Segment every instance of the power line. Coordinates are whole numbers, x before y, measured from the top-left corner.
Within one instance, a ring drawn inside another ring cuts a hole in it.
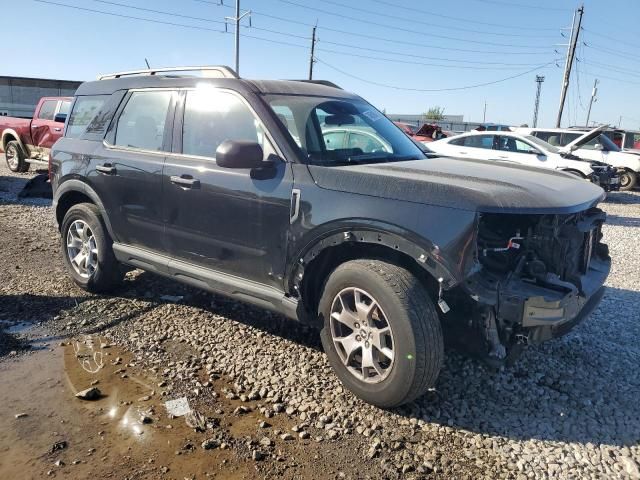
[[[488,66],[466,65],[456,65],[436,64],[405,60],[400,59],[384,58],[377,56],[358,54],[351,52],[344,52],[322,48],[317,48],[318,51],[360,58],[370,59],[375,61],[395,63],[408,64],[434,67],[466,69],[481,70],[517,70],[523,68],[536,66],[538,64],[521,64],[518,66]],[[554,62],[560,60],[554,58]]]
[[[621,73],[631,75],[640,75],[640,71],[636,70],[632,70],[605,63],[596,62],[590,61],[584,61],[583,59],[582,63],[592,66],[596,68],[605,68],[618,72],[616,73]]]
[[[431,57],[411,54],[395,51],[391,51],[362,47],[358,45],[323,40],[322,43],[332,45],[353,49],[357,49],[370,51],[378,53],[384,53],[431,60],[450,62],[462,63],[511,66],[520,66],[529,67],[535,65],[530,63],[523,64],[500,62],[493,62],[471,61],[454,60],[438,57]],[[93,1],[110,5],[158,14],[185,18],[193,20],[208,22],[219,24],[225,24],[225,22],[211,19],[203,17],[189,16],[161,10],[138,7],[108,0],[93,0]],[[242,28],[249,28],[270,33],[306,40],[308,40],[307,36],[294,34],[250,25],[251,26],[242,25]],[[345,53],[325,49],[325,51],[332,53]],[[252,13],[256,14],[260,13],[252,10]],[[439,66],[434,64],[429,65],[430,66]],[[220,6],[226,5],[214,4]],[[398,62],[401,63],[409,63],[407,62]],[[379,59],[375,56],[374,59]],[[421,64],[417,62],[414,64]]]
[[[476,44],[502,47],[519,48],[548,49],[548,46],[540,47],[542,46],[517,45],[475,40],[463,39],[442,35],[426,33],[423,31],[391,26],[378,22],[362,19],[355,17],[333,12],[319,8],[298,3],[291,0],[278,0],[281,2],[287,4],[337,17],[349,19],[356,22],[372,25],[383,28],[410,33],[432,38],[438,38],[453,41]]]
[[[356,7],[351,5],[347,5],[337,2],[334,0],[324,0],[324,3],[332,4],[340,7],[381,17],[395,19],[420,25],[424,25],[433,28],[439,28],[449,30],[455,30],[472,33],[487,35],[494,35],[502,37],[517,37],[540,38],[540,35],[494,32],[476,30],[448,25],[440,25],[429,22],[418,21],[413,18],[409,18],[386,13],[375,12],[367,8]],[[542,38],[555,38],[547,35]]]
[[[599,45],[591,42],[583,42],[586,47],[594,50],[609,54],[610,55],[614,55],[626,58],[633,60],[637,62],[640,60],[637,54],[628,53],[623,51],[610,49]]]
[[[425,10],[416,9],[412,6],[408,7],[400,5],[383,0],[370,0],[370,1],[381,4],[407,10],[413,13],[421,13],[432,17],[436,17],[467,23],[502,28],[506,28],[524,30],[549,31],[557,31],[557,28],[549,27],[531,27],[519,25],[511,25],[499,24],[474,20],[470,20],[467,18],[458,17],[441,14]],[[195,0],[199,2],[204,0]]]
[[[617,43],[624,44],[630,46],[634,48],[640,48],[640,44],[630,42],[623,40],[618,39],[613,37],[590,30],[583,27],[584,31],[589,33],[589,34],[597,36]]]
[[[582,72],[595,78],[596,76],[598,79],[602,78],[623,83],[626,83],[636,85],[640,85],[640,82],[636,82],[629,80],[622,79],[604,75],[594,73],[587,71]]]
[[[224,31],[200,26],[190,25],[151,19],[104,11],[60,3],[48,0],[32,0],[39,3],[63,7],[83,11],[102,14],[121,18],[132,19],[146,22],[180,27],[219,33],[225,33]]]
[[[410,41],[405,41],[360,33],[322,26],[318,26],[318,30],[320,30],[373,40],[400,45],[415,47],[417,43]],[[521,51],[517,52],[491,51],[450,47],[445,47],[434,45],[429,45],[430,49],[468,53],[490,55],[524,55],[528,56],[537,55],[548,55],[548,52],[537,52]],[[256,10],[252,9],[252,13],[256,15],[306,27],[313,27],[313,24],[290,19],[285,17],[274,15]],[[211,0],[192,0],[196,2],[229,8],[233,8],[232,6],[215,2]],[[350,45],[349,48],[365,49],[363,47]],[[443,58],[430,58],[436,60],[447,61],[451,61]],[[410,54],[396,52],[395,54],[409,56]],[[467,63],[481,63],[483,62],[464,61]],[[332,43],[338,45],[337,43],[324,41],[324,43]],[[430,57],[421,57],[425,59]]]
[[[543,7],[536,4],[527,4],[515,3],[510,1],[488,0],[473,0],[484,4],[489,3],[507,7],[522,8],[540,10],[567,12],[571,9],[552,7]]]
[[[464,90],[482,87],[496,84],[520,77],[554,64],[554,62],[547,63],[521,73],[497,80],[493,81],[460,87],[452,87],[436,89],[425,89],[405,87],[400,87],[395,85],[391,85],[374,81],[352,74],[330,64],[316,57],[316,61],[348,77],[370,84],[382,87],[405,91],[424,92],[439,92]]]

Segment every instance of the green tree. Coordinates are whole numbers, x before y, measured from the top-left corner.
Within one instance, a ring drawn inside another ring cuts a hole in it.
[[[444,108],[439,106],[433,106],[435,107],[430,107],[426,113],[424,115],[427,120],[435,120],[437,121],[444,120]]]

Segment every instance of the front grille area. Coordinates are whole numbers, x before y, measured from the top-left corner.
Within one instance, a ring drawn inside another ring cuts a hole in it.
[[[486,214],[481,217],[478,235],[478,254],[480,263],[487,269],[495,273],[508,274],[539,282],[545,282],[550,274],[562,281],[569,282],[580,288],[580,277],[587,272],[593,255],[601,238],[601,226],[605,219],[605,214],[596,207],[576,214],[564,215],[512,215]]]

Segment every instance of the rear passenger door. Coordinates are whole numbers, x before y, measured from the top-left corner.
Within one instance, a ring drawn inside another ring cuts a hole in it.
[[[285,261],[292,190],[291,166],[276,155],[273,144],[257,115],[244,98],[232,91],[212,87],[185,91],[177,113],[174,131],[174,153],[168,156],[164,170],[163,191],[166,232],[171,255],[182,268],[198,267],[221,273],[233,275],[281,289]],[[235,169],[219,167],[216,163],[216,149],[224,140],[248,140],[260,143],[264,151],[264,158],[273,159],[273,167],[257,169]]]
[[[159,253],[167,253],[162,215],[162,172],[166,153],[170,148],[173,117],[177,92],[165,89],[130,90],[123,100],[110,126],[104,141],[91,157],[87,178],[106,208],[117,241],[122,244],[142,248]]]
[[[484,134],[480,135],[470,135],[452,139],[450,143],[453,147],[458,147],[453,152],[458,154],[463,158],[467,158],[483,160],[487,160],[495,158],[495,153],[493,150],[494,139],[495,135],[491,134]]]

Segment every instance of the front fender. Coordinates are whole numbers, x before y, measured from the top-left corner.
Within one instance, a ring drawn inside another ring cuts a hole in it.
[[[467,231],[467,240],[462,244],[468,247],[466,252],[456,252],[455,258],[465,258],[465,262],[457,263],[450,252],[445,251],[431,240],[399,226],[366,219],[350,219],[335,222],[329,225],[323,225],[307,233],[303,248],[298,249],[290,258],[286,274],[286,285],[292,288],[300,281],[304,275],[305,266],[312,262],[320,254],[327,249],[349,243],[382,246],[401,253],[413,259],[418,265],[429,273],[436,280],[441,280],[444,289],[449,289],[461,282],[465,275],[461,263],[465,263],[469,258],[470,249],[475,243],[473,242],[475,229]]]

